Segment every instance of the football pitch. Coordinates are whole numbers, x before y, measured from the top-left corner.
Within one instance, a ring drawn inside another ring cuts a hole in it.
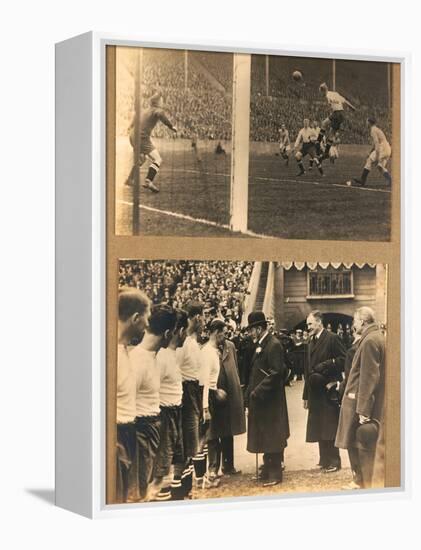
[[[387,241],[390,237],[391,199],[390,189],[375,170],[371,173],[365,188],[348,187],[345,182],[360,175],[370,146],[341,145],[338,158],[333,166],[328,160],[323,163],[325,176],[321,177],[316,169],[308,171],[308,157],[304,162],[307,171],[304,176],[297,177],[297,166],[292,154],[287,167],[282,157],[276,156],[277,144],[251,143],[250,147],[248,235],[300,239],[359,240]],[[188,140],[154,140],[164,162],[157,180],[160,190],[157,195],[141,187],[140,194],[140,234],[148,235],[209,236],[228,236],[233,234],[229,229],[231,159],[229,143],[221,143],[227,153],[215,154],[216,141],[198,142],[198,154]],[[133,188],[123,185],[132,164],[132,150],[126,137],[119,137],[116,144],[116,232],[120,235],[131,235],[133,231]],[[145,178],[147,168],[141,168],[141,179]]]

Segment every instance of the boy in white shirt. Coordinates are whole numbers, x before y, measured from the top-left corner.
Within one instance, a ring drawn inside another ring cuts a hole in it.
[[[136,475],[132,475],[132,468],[135,463],[136,451],[136,434],[135,430],[136,404],[136,388],[134,371],[131,364],[127,347],[134,338],[139,338],[145,329],[150,313],[150,300],[144,293],[136,289],[126,289],[120,290],[118,308],[118,350],[117,373],[116,417],[117,427],[117,450],[116,454],[117,466],[117,485],[116,490],[117,502],[127,502],[131,480],[136,479]]]
[[[172,337],[176,322],[176,314],[172,307],[164,305],[158,305],[153,308],[142,342],[131,351],[130,358],[135,372],[136,386],[136,432],[138,467],[138,474],[139,492],[141,500],[146,501],[150,499],[149,489],[157,450],[159,445],[160,435],[160,374],[156,359],[156,354],[160,348],[167,346]]]

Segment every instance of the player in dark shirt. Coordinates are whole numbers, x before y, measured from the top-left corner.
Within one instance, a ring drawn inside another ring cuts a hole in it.
[[[140,119],[139,132],[140,142],[139,157],[135,163],[126,181],[126,185],[133,185],[134,175],[136,169],[140,168],[147,159],[151,161],[145,181],[142,186],[156,193],[159,192],[159,188],[155,185],[154,180],[159,171],[162,161],[160,154],[151,139],[151,134],[158,122],[161,122],[174,132],[177,132],[176,127],[171,123],[162,107],[162,96],[158,93],[152,96],[150,100],[150,108],[142,111]],[[135,121],[133,120],[129,129],[130,143],[134,148],[135,138]]]

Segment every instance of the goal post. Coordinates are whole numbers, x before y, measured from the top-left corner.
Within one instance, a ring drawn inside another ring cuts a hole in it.
[[[136,52],[134,76],[134,108],[135,112],[134,123],[134,137],[133,160],[133,166],[138,166],[140,155],[140,122],[142,106],[142,88],[143,66],[143,48],[138,48]],[[132,235],[140,235],[140,214],[139,210],[140,194],[140,168],[134,170],[133,188]]]
[[[230,192],[230,215],[229,226],[232,231],[241,232],[247,231],[248,225],[248,196],[249,152],[250,108],[251,68],[251,54],[233,53],[233,84],[232,107],[232,146]]]

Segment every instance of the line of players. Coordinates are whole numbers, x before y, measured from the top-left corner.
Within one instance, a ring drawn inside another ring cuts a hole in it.
[[[320,175],[324,175],[322,164],[323,160],[328,159],[333,164],[339,155],[338,149],[340,142],[340,129],[345,120],[345,107],[355,111],[356,109],[346,98],[334,91],[329,90],[326,83],[322,83],[319,88],[320,93],[325,97],[331,113],[322,123],[320,128],[317,121],[310,122],[309,118],[303,119],[303,126],[299,132],[294,144],[295,158],[299,168],[298,177],[306,174],[303,162],[304,157],[309,156],[309,171],[315,163]],[[386,166],[391,156],[391,147],[383,131],[377,125],[375,117],[368,117],[367,122],[372,142],[372,148],[367,158],[360,178],[353,178],[348,184],[356,186],[365,186],[371,170],[375,166],[387,182],[391,186],[391,176]],[[284,123],[279,130],[279,154],[285,161],[288,166],[291,147],[289,132]]]

